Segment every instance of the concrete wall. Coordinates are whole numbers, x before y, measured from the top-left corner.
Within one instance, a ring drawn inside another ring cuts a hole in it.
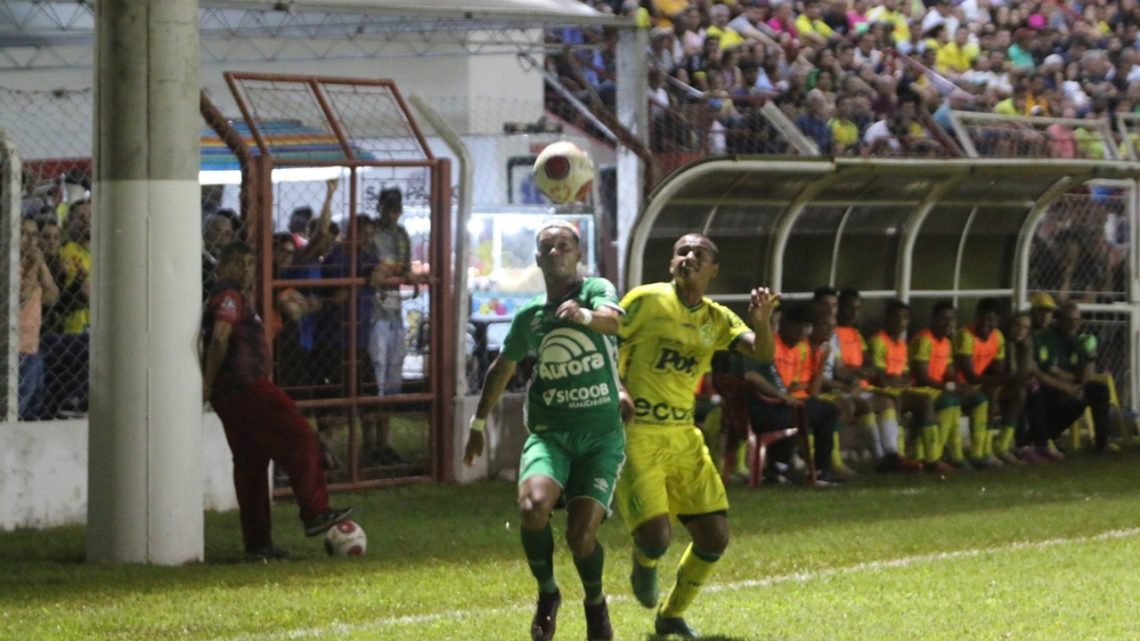
[[[22,528],[38,529],[55,526],[85,523],[87,506],[88,427],[86,419],[68,421],[0,423],[0,531]],[[233,489],[231,457],[219,419],[212,412],[203,416],[204,505],[207,510],[228,510],[237,508]]]

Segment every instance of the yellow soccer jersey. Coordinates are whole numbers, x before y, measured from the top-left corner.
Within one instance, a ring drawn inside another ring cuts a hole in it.
[[[729,348],[737,338],[752,331],[735,313],[706,297],[697,307],[689,308],[678,297],[672,283],[657,283],[634,288],[623,299],[620,306],[625,310],[620,329],[619,370],[623,382],[633,400],[635,408],[633,423],[658,426],[693,426],[695,389],[702,376],[709,371],[713,352]]]

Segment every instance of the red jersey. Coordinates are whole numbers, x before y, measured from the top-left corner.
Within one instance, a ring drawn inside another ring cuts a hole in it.
[[[232,330],[227,351],[214,383],[213,395],[217,397],[225,396],[235,391],[249,387],[258,380],[268,378],[270,374],[270,361],[268,341],[260,318],[248,304],[241,292],[231,284],[222,282],[210,292],[203,315],[202,328],[203,349],[207,350],[216,323],[231,324]]]

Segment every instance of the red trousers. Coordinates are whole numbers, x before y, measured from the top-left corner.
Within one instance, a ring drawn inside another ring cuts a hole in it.
[[[287,472],[303,520],[329,510],[328,494],[315,431],[290,397],[268,379],[261,379],[248,388],[212,401],[212,405],[220,418],[233,456],[233,478],[240,514],[243,540],[247,550],[272,545],[271,526],[271,499],[267,473],[270,459]]]

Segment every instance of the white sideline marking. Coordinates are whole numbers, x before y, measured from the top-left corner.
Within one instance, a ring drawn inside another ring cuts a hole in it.
[[[791,583],[805,583],[816,580],[878,570],[905,568],[922,564],[985,556],[1014,551],[1044,549],[1057,546],[1123,539],[1140,535],[1140,528],[1126,528],[1105,531],[1099,534],[1078,537],[1016,542],[1000,546],[952,551],[867,562],[843,567],[829,568],[707,586],[702,591],[711,593],[741,590]],[[383,629],[393,626],[415,625],[448,620],[455,620],[516,612],[529,612],[533,606],[529,604],[496,608],[477,608],[383,618],[363,623],[341,623],[318,627],[227,637],[217,637],[209,641],[268,641],[276,639],[306,639]],[[626,595],[611,595],[607,597],[610,603],[630,602],[631,597]]]

